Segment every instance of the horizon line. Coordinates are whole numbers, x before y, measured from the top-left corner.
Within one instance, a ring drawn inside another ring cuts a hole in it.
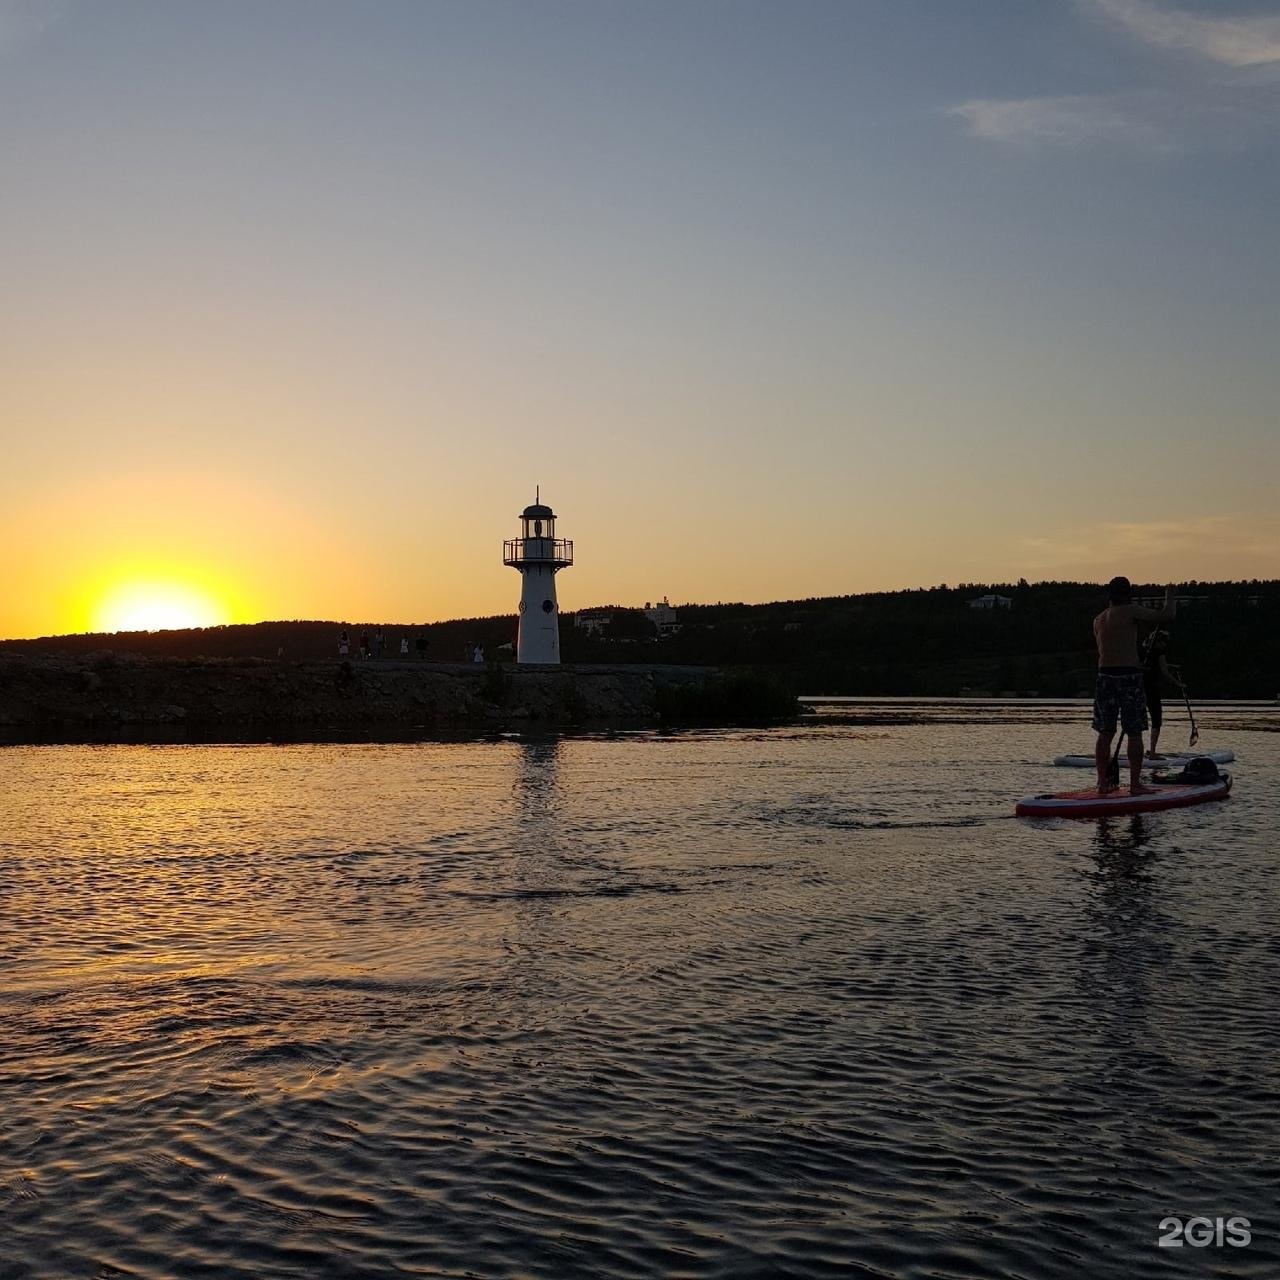
[[[457,623],[477,623],[518,618],[519,614],[514,611],[493,614],[457,616],[426,621],[359,621],[325,618],[271,618],[197,626],[125,631],[80,631],[0,638],[0,645],[101,636],[106,637],[189,634],[236,628],[307,625],[341,627],[416,628],[445,626]],[[1105,589],[1106,583],[1072,579],[1042,579],[1035,582],[1020,579],[1015,582],[1004,581],[947,583],[880,590],[766,600],[686,601],[669,606],[675,610],[693,608],[766,608],[776,606],[936,592],[962,592],[1010,588],[1072,587]],[[1134,594],[1146,593],[1172,585],[1177,588],[1202,587],[1280,586],[1280,578],[1242,578],[1238,579],[1189,579],[1178,582],[1133,583]],[[559,611],[570,616],[588,610],[613,608],[643,611],[646,606],[614,603],[585,605]]]

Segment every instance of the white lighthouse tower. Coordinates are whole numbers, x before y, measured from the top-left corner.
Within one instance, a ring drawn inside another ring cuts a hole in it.
[[[536,492],[535,503],[525,508],[520,518],[522,533],[521,538],[504,541],[504,564],[517,569],[522,577],[517,646],[517,662],[524,664],[558,664],[560,660],[559,637],[559,610],[556,596],[555,575],[557,571],[573,564],[573,541],[555,538],[555,515],[551,508],[540,503],[540,493]]]

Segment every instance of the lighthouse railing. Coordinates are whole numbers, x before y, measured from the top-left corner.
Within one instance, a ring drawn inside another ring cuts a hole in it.
[[[573,565],[573,541],[566,539],[534,538],[504,540],[503,549],[503,565],[518,567],[527,564],[550,565],[556,567],[565,567]]]

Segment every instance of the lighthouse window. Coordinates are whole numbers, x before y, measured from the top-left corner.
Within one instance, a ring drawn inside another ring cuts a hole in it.
[[[534,525],[534,537],[543,537],[543,525],[541,520],[537,520]]]
[[[553,611],[554,607],[553,601],[549,599],[545,599],[542,604],[542,608],[544,612],[549,614]]]

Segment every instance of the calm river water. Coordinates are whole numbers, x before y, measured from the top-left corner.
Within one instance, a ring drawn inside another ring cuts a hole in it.
[[[819,722],[775,730],[394,745],[53,746],[0,748],[0,1275],[7,1277],[782,1277],[1017,1277],[1276,1276],[1280,1267],[1280,877],[1280,715],[1225,707],[1201,712],[1202,746],[1234,746],[1236,790],[1229,802],[1136,819],[1031,824],[1009,816],[1017,796],[1087,779],[1047,764],[1057,752],[1088,749],[1087,708],[857,704]],[[1158,1248],[1164,1217],[1249,1218],[1252,1243]]]

